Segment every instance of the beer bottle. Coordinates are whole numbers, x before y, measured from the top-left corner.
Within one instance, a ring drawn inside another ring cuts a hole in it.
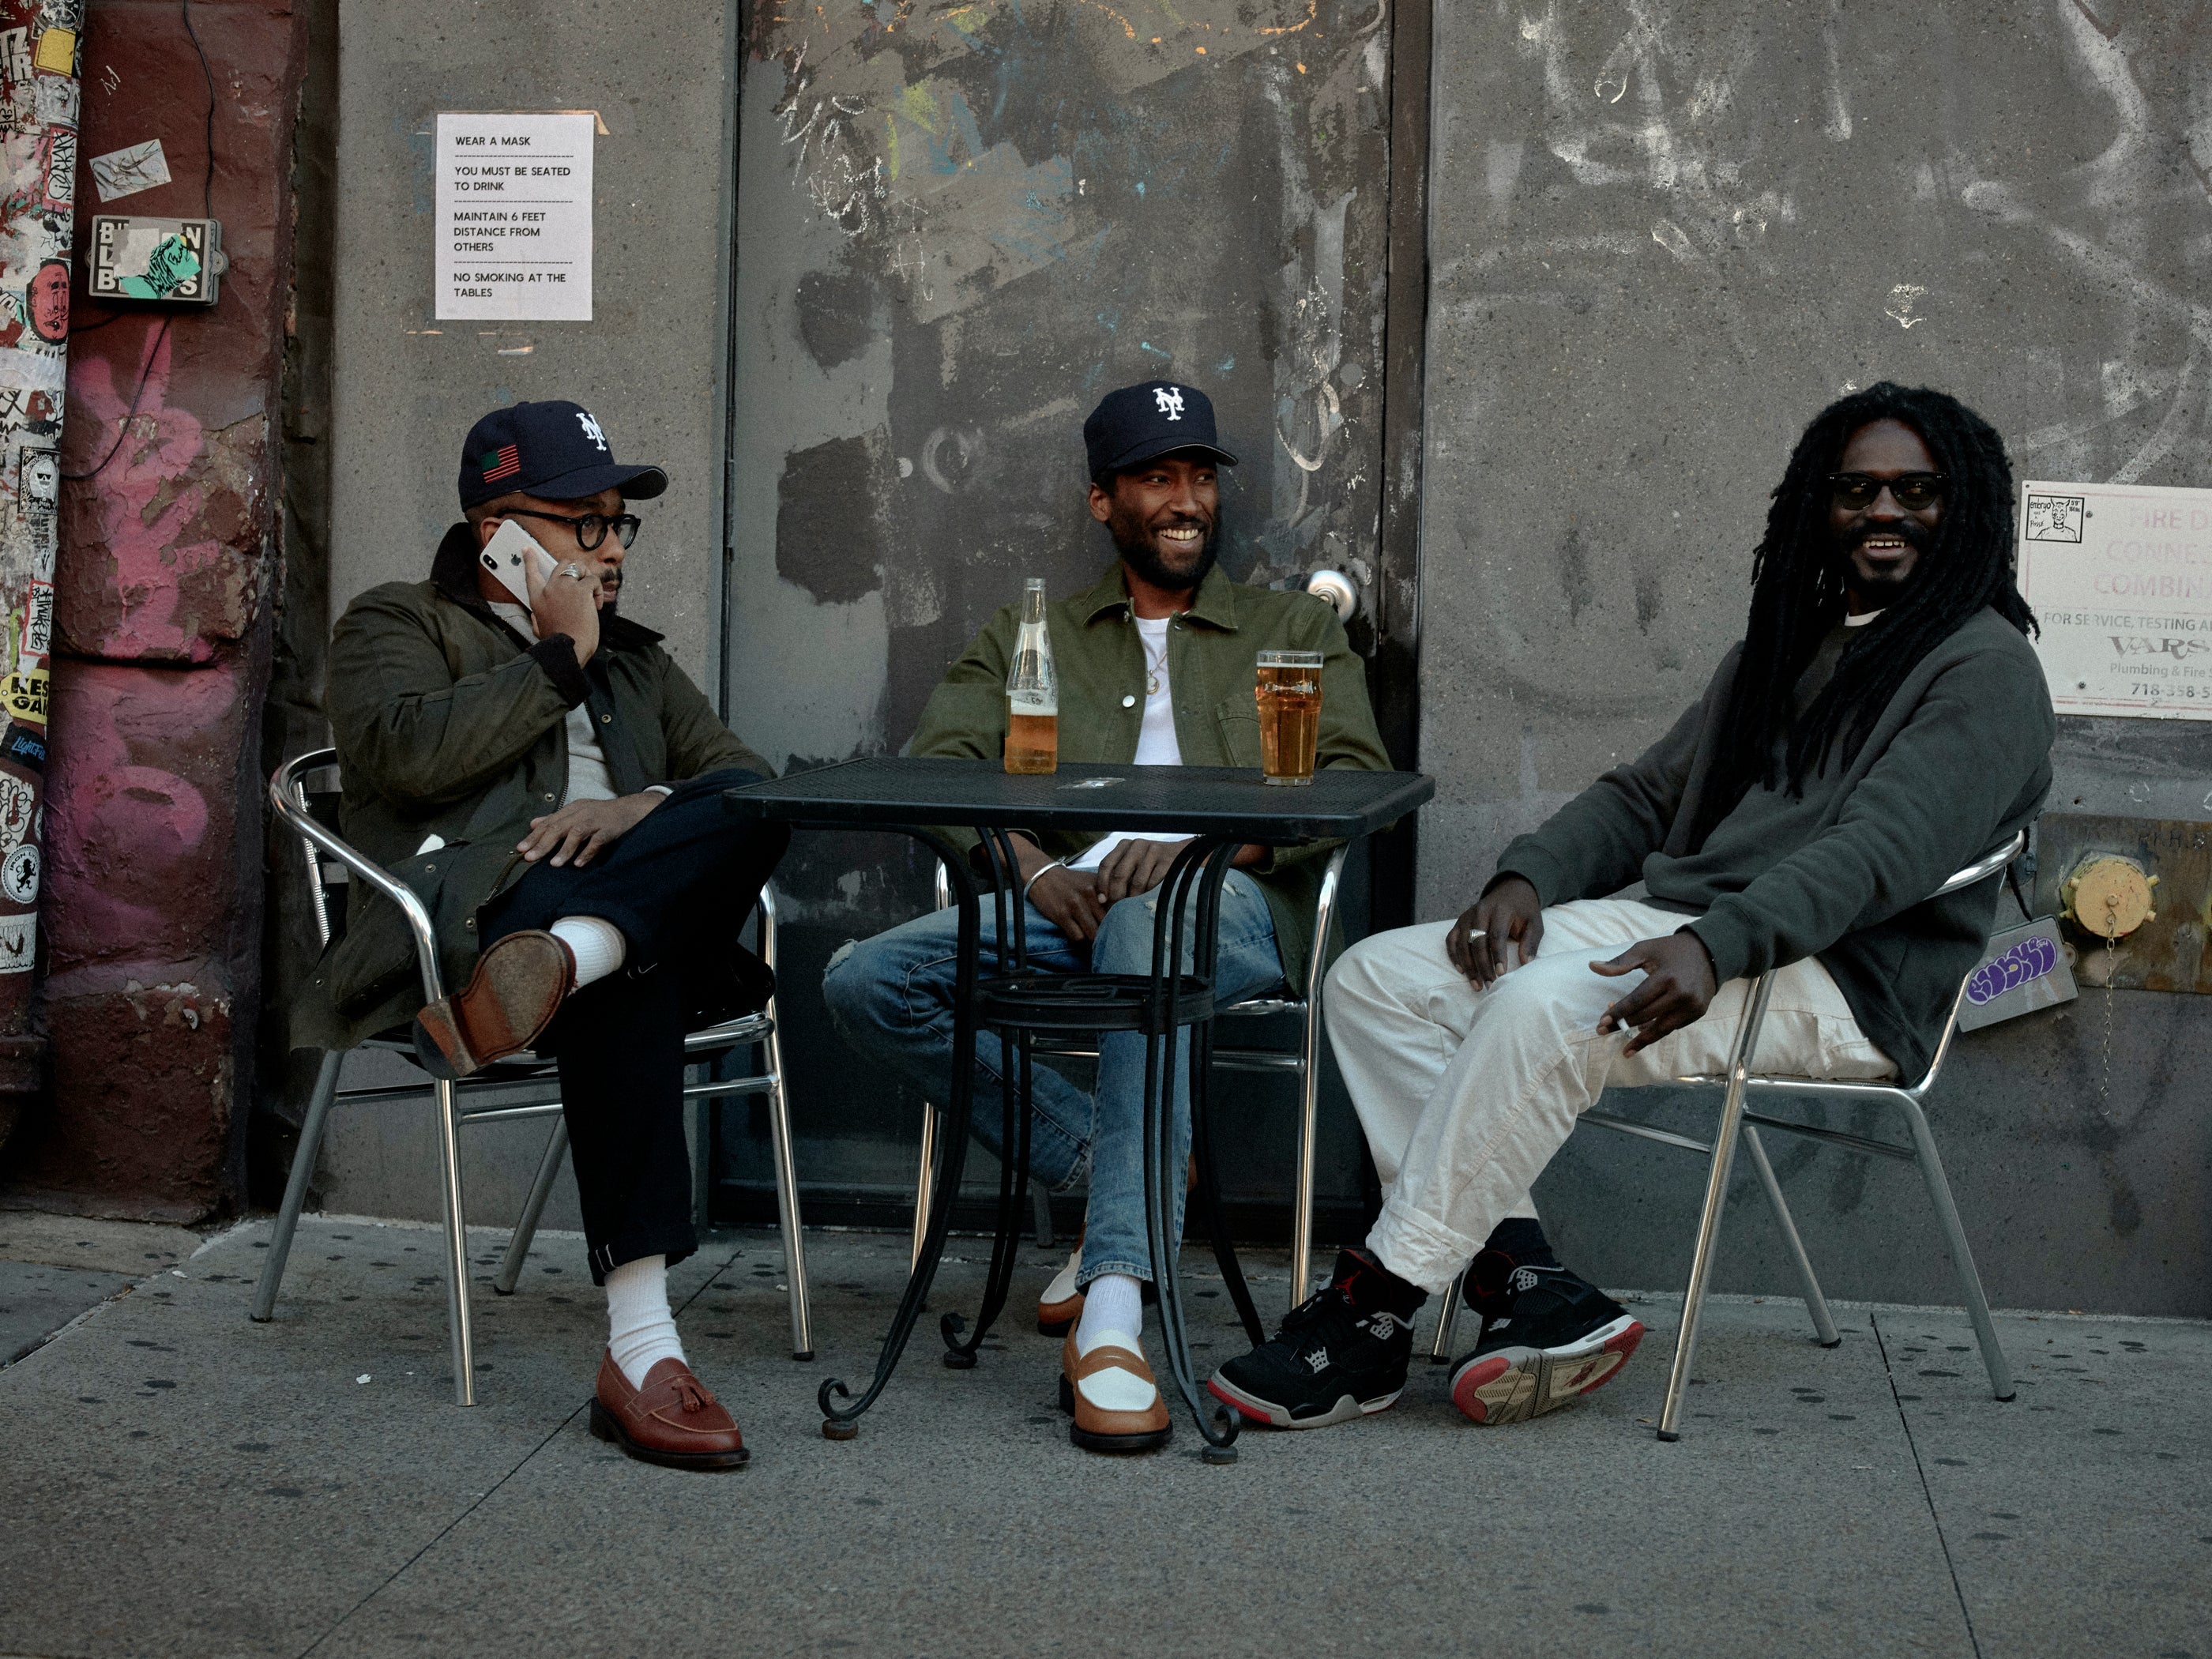
[[[1025,581],[1022,614],[1012,666],[1006,681],[1007,724],[1003,766],[1008,774],[1050,774],[1057,769],[1057,686],[1046,618],[1044,581],[1032,577]]]

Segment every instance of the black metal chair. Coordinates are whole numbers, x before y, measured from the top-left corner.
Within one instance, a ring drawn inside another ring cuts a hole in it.
[[[458,1405],[475,1403],[467,1246],[459,1147],[461,1127],[551,1116],[557,1120],[494,1287],[510,1294],[568,1143],[551,1062],[525,1057],[495,1064],[458,1083],[426,1078],[419,1084],[340,1089],[343,1052],[324,1054],[249,1316],[269,1322],[333,1107],[431,1098],[436,1111],[446,1240],[449,1319]],[[343,840],[335,829],[340,782],[334,748],[305,753],[276,769],[269,793],[278,817],[301,841],[312,911],[323,946],[344,924],[346,890],[357,880],[400,908],[411,927],[425,1003],[444,994],[434,927],[415,892]],[[787,1261],[793,1358],[813,1358],[803,1241],[774,999],[763,1010],[690,1035],[684,1047],[689,1065],[703,1067],[741,1046],[757,1045],[765,1056],[763,1074],[726,1080],[704,1077],[686,1085],[686,1098],[697,1101],[695,1200],[702,1218],[710,1177],[705,1102],[724,1097],[759,1093],[768,1100]],[[772,972],[775,964],[775,902],[765,886],[759,897],[759,956]],[[411,1042],[401,1034],[374,1037],[360,1046],[414,1058]]]

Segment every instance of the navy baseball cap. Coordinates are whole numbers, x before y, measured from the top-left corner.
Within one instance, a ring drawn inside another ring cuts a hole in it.
[[[592,416],[580,404],[562,399],[519,403],[484,416],[471,428],[465,441],[459,477],[459,500],[465,509],[507,494],[520,492],[554,501],[575,501],[614,487],[626,498],[652,498],[667,489],[667,477],[659,466],[617,465],[605,432]]]
[[[1091,477],[1097,482],[1168,453],[1193,448],[1208,452],[1222,464],[1236,465],[1237,458],[1218,444],[1212,405],[1205,393],[1193,386],[1156,380],[1108,393],[1086,420],[1084,433]]]

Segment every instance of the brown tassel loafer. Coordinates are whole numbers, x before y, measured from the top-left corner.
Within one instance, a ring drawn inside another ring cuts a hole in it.
[[[615,1443],[630,1457],[678,1469],[723,1470],[744,1468],[750,1455],[733,1419],[680,1358],[664,1358],[651,1367],[641,1388],[633,1389],[610,1352],[604,1357],[590,1410],[590,1430],[596,1437]]]
[[[526,930],[502,936],[482,954],[465,989],[422,1008],[416,1018],[412,1038],[418,1060],[434,1076],[454,1081],[531,1046],[550,1024],[574,984],[574,960],[568,945],[549,932]]]

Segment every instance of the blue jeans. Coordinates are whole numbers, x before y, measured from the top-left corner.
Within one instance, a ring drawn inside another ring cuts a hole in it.
[[[1032,1065],[1030,1176],[1056,1192],[1066,1191],[1088,1168],[1091,1185],[1079,1285],[1108,1272],[1152,1278],[1145,1214],[1142,1097],[1146,1038],[1139,1032],[1112,1032],[1102,1036],[1095,1091],[1088,1095],[1046,1064]],[[825,970],[823,992],[834,1024],[859,1054],[908,1078],[936,1103],[948,1102],[951,1083],[958,911],[947,908],[840,951]],[[1049,972],[1150,973],[1158,890],[1112,906],[1086,955],[1032,905],[1026,908],[1026,939],[1031,968]],[[1216,1005],[1225,1005],[1283,983],[1272,920],[1261,889],[1242,871],[1231,871],[1223,886],[1214,980]],[[971,1124],[975,1137],[1002,1159],[1001,1045],[995,1033],[978,1030]],[[1190,1145],[1188,1027],[1178,1042],[1170,1169],[1182,1169]],[[989,896],[982,898],[979,973],[1000,972],[995,918]],[[1171,1182],[1173,1238],[1182,1238],[1184,1182]],[[1191,945],[1187,931],[1182,967],[1191,972]]]

